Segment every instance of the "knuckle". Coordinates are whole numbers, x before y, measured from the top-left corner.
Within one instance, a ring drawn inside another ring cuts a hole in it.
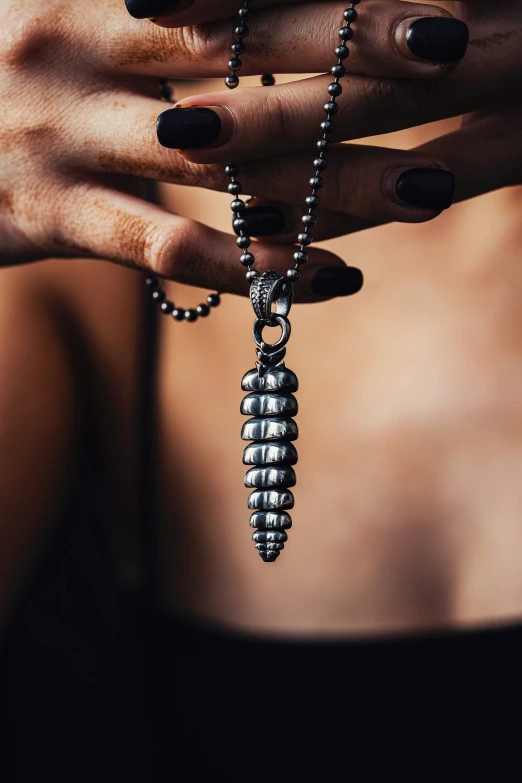
[[[329,167],[327,180],[325,188],[327,202],[346,214],[352,214],[361,198],[361,194],[366,192],[368,188],[368,176],[365,166],[358,160],[356,155],[346,155],[339,159],[337,164]]]
[[[428,82],[409,80],[394,80],[382,78],[358,78],[351,82],[355,100],[343,110],[350,111],[350,117],[345,117],[345,122],[357,128],[359,137],[397,130],[399,126],[397,120],[401,118],[400,127],[407,127],[411,124],[421,124],[437,118],[441,104],[447,105],[444,95],[440,93],[437,83],[432,81]],[[354,107],[358,115],[354,117]]]
[[[373,124],[376,119],[382,121],[383,113],[391,112],[394,113],[398,110],[398,98],[396,85],[390,80],[380,78],[370,79],[358,80],[362,93],[361,107],[367,124]]]
[[[199,242],[197,232],[197,224],[185,219],[177,219],[176,225],[156,227],[147,234],[143,256],[146,267],[150,269],[160,276],[183,282],[187,281],[185,270],[194,264],[199,256],[198,248]]]
[[[11,14],[0,28],[0,61],[5,68],[24,68],[42,60],[53,48],[55,35],[43,24],[41,19],[22,12],[16,15]]]
[[[215,25],[201,24],[175,28],[161,28],[165,46],[164,52],[167,60],[173,57],[180,58],[185,62],[201,62],[202,58],[210,59],[222,56],[223,49],[226,48],[229,36],[225,39],[224,31],[217,29]]]
[[[166,152],[163,161],[165,168],[169,167],[168,181],[181,185],[189,186],[213,190],[226,190],[228,182],[222,166],[215,164],[197,164],[192,162],[181,156],[177,158],[174,167]]]
[[[263,102],[258,113],[257,109],[254,113],[256,121],[259,126],[257,130],[261,135],[267,127],[269,134],[269,139],[276,144],[280,144],[282,139],[288,134],[295,134],[295,129],[293,126],[292,101],[285,100],[278,90],[267,90],[263,95]]]

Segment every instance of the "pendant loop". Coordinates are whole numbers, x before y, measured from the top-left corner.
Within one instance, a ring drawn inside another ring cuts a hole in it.
[[[268,354],[273,354],[287,344],[291,334],[291,325],[289,320],[284,316],[274,315],[275,325],[268,320],[259,318],[254,322],[253,331],[253,336],[257,346],[262,351]],[[272,325],[281,327],[282,333],[278,341],[274,343],[268,343],[262,340],[262,333],[264,328]]]
[[[272,269],[253,279],[250,290],[250,300],[257,318],[268,323],[272,326],[276,326],[278,322],[277,316],[288,317],[293,301],[293,287],[289,280]]]

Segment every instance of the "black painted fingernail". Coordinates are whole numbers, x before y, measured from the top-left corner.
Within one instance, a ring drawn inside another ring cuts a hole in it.
[[[127,8],[132,17],[140,19],[164,15],[169,13],[175,11],[180,4],[182,0],[124,0]]]
[[[453,173],[447,170],[431,168],[419,168],[417,169],[410,169],[402,173],[397,180],[395,188],[397,194],[402,201],[416,207],[441,210],[449,208],[453,202],[453,198],[455,190],[455,177]]]
[[[416,57],[440,63],[456,62],[464,57],[469,43],[469,30],[465,23],[457,19],[441,17],[423,17],[413,22],[409,28],[406,38],[407,44],[410,50]]]
[[[253,236],[258,237],[268,236],[281,233],[285,230],[286,222],[285,216],[280,208],[272,206],[258,206],[245,209],[241,214],[241,218],[245,220],[247,224],[247,233]]]
[[[216,112],[206,108],[174,108],[163,112],[157,119],[157,134],[160,144],[167,148],[180,149],[191,149],[209,146],[216,142],[221,132],[221,118]]]
[[[316,273],[311,282],[311,289],[314,294],[321,296],[348,296],[356,293],[362,288],[364,279],[361,270],[355,267],[339,266],[325,267],[321,269]]]

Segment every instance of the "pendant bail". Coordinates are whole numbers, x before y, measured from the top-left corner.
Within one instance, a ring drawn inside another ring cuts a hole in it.
[[[286,277],[272,269],[253,279],[250,290],[250,300],[255,313],[258,319],[272,326],[278,325],[277,315],[286,319],[290,311],[293,300],[293,287]]]

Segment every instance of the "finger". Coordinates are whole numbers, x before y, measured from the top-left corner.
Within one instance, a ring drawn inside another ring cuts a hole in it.
[[[443,159],[424,153],[350,144],[332,145],[328,152],[328,161],[319,195],[322,208],[373,221],[423,222],[436,216],[452,202],[454,180]],[[127,101],[121,96],[108,95],[102,102],[98,97],[94,108],[87,103],[81,110],[80,124],[82,128],[81,145],[75,150],[76,164],[102,172],[129,174],[169,182],[226,191],[229,181],[221,164],[200,166],[159,144],[155,134],[153,120],[162,102],[140,97]],[[245,193],[294,205],[305,205],[305,198],[310,195],[310,177],[313,173],[312,162],[320,151],[312,150],[243,163],[239,178]],[[302,230],[300,214],[294,209],[284,213],[285,233],[294,232],[294,238]]]
[[[423,145],[419,150],[429,155],[442,156],[455,173],[457,185],[455,196],[455,201],[462,201],[500,188],[522,184],[522,110],[518,107],[508,111],[474,116],[459,130]]]
[[[257,10],[245,42],[241,39],[233,54],[240,56],[241,74],[322,72],[330,70],[336,59],[334,51],[343,41],[349,46],[349,57],[342,62],[348,72],[404,78],[437,78],[465,55],[469,37],[467,25],[443,9],[429,5],[391,0],[369,0],[352,11],[346,10],[353,15],[344,20],[342,8],[335,1],[298,5],[278,4],[264,10]],[[200,5],[196,3],[184,13],[175,29],[161,30],[153,26],[137,25],[130,20],[126,47],[115,50],[121,54],[121,67],[125,70],[130,66],[146,73],[182,78],[224,76],[229,72],[228,65],[233,21],[226,18],[212,24],[199,24],[199,18],[188,18],[199,13]],[[301,41],[300,46],[290,46],[289,41]]]
[[[394,221],[412,223],[424,222],[437,216],[441,211],[450,207],[453,199],[455,180],[443,157],[425,152],[396,150],[355,144],[342,144],[331,147],[328,156],[328,166],[321,176],[322,184],[317,190],[313,204],[319,206],[320,212],[324,209],[344,214],[350,217],[380,222]],[[310,191],[309,174],[313,174],[312,153],[290,155],[242,164],[240,178],[245,192],[266,198],[277,196],[279,201],[292,205],[302,205],[296,220],[297,209],[285,217],[285,231],[302,231],[301,215],[308,210]]]
[[[333,117],[334,131],[331,138],[337,141],[360,138],[389,132],[475,111],[485,105],[514,101],[522,86],[522,28],[509,29],[509,21],[503,17],[497,20],[497,34],[487,37],[485,28],[477,22],[477,38],[472,37],[468,54],[454,71],[441,80],[378,79],[350,74],[341,79],[342,94],[337,97],[338,110]],[[263,88],[248,88],[187,97],[177,104],[177,110],[184,109],[187,118],[190,110],[202,107],[211,108],[221,121],[221,133],[211,146],[190,147],[190,139],[181,137],[185,144],[183,153],[190,159],[201,163],[205,162],[250,159],[310,146],[324,133],[320,125],[325,118],[324,104],[329,98],[327,90],[332,76],[317,76],[310,79]],[[169,129],[167,119],[163,143],[181,149],[179,127],[184,125],[182,115],[177,115],[175,128]]]
[[[298,233],[304,229],[301,224],[302,208],[276,201],[255,197],[246,202],[246,209],[242,216],[247,222],[248,226],[247,233],[263,242],[270,242],[294,244]],[[331,210],[321,208],[318,212],[318,221],[313,230],[314,242],[321,241],[362,231],[382,224],[382,221],[372,220],[355,217]]]
[[[235,237],[214,230],[195,222],[170,213],[159,207],[118,191],[93,183],[65,183],[52,195],[61,208],[43,227],[22,226],[30,240],[50,254],[77,257],[98,257],[191,285],[248,296],[248,283],[245,277],[245,268],[241,266]],[[302,279],[296,289],[296,301],[312,302],[356,292],[362,286],[362,277],[359,271],[345,266],[338,257],[322,249],[314,249],[309,256],[309,262],[302,269]],[[291,249],[284,246],[253,243],[252,250],[256,257],[256,269],[261,272],[271,269],[284,273],[294,265]],[[331,288],[328,293],[313,280],[325,269],[337,269],[337,288]]]

